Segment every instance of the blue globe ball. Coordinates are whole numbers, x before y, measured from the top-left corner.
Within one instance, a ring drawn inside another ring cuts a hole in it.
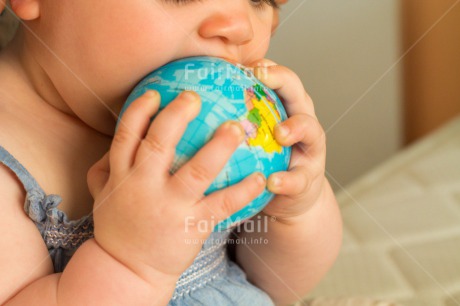
[[[275,172],[288,170],[292,148],[279,145],[274,138],[274,126],[287,119],[285,109],[276,94],[257,79],[250,69],[231,63],[221,58],[207,57],[191,57],[182,59],[166,64],[145,77],[134,89],[129,96],[120,113],[120,118],[129,105],[148,90],[157,90],[161,96],[160,111],[178,96],[183,90],[191,90],[196,92],[201,96],[202,104],[200,113],[194,120],[190,122],[182,138],[177,146],[171,173],[175,172],[209,141],[215,131],[220,125],[229,120],[238,121],[243,127],[246,133],[246,139],[236,150],[224,168],[206,191],[205,195],[237,183],[254,172],[261,172],[267,177]],[[214,226],[214,231],[220,231],[236,225],[252,217],[261,211],[275,195],[266,189],[258,197],[242,209]]]

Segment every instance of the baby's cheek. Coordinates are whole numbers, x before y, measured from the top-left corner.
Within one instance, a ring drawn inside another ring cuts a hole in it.
[[[269,48],[271,37],[272,32],[271,31],[271,26],[263,25],[254,28],[255,33],[253,41],[247,45],[244,46],[244,55],[245,63],[249,64],[259,60],[265,57],[267,52]]]

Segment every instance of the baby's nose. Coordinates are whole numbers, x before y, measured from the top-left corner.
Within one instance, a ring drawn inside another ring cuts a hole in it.
[[[254,32],[248,8],[241,5],[235,5],[237,1],[235,3],[224,9],[220,9],[203,20],[199,29],[199,35],[204,38],[221,38],[225,43],[239,45],[247,44],[254,36]]]

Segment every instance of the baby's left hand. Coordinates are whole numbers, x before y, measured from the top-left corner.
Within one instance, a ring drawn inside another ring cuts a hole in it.
[[[276,92],[284,105],[289,118],[275,127],[275,138],[281,146],[292,146],[292,155],[288,171],[275,173],[269,176],[266,187],[275,194],[275,198],[267,205],[263,211],[267,215],[276,217],[280,221],[291,222],[298,216],[305,214],[319,199],[325,185],[325,170],[326,148],[325,133],[316,117],[312,100],[307,93],[299,77],[291,70],[266,59],[251,64],[257,78]]]

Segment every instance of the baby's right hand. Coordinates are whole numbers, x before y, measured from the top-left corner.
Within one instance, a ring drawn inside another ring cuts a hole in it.
[[[207,196],[203,195],[238,146],[244,140],[244,131],[238,123],[224,123],[216,132],[213,137],[190,161],[185,164],[172,176],[169,171],[174,158],[175,148],[190,121],[198,115],[201,103],[197,94],[193,92],[185,92],[180,95],[158,114],[149,127],[150,119],[158,110],[160,102],[159,94],[154,91],[148,91],[129,106],[122,118],[112,143],[110,151],[88,171],[88,183],[94,199],[93,213],[95,228],[95,240],[105,251],[150,283],[158,282],[159,278],[176,280],[192,263],[201,248],[202,244],[195,241],[204,241],[211,233],[214,225],[242,208],[259,195],[265,189],[265,180],[261,174],[254,174],[237,184],[211,194]],[[208,226],[198,228],[198,221],[207,222]]]

